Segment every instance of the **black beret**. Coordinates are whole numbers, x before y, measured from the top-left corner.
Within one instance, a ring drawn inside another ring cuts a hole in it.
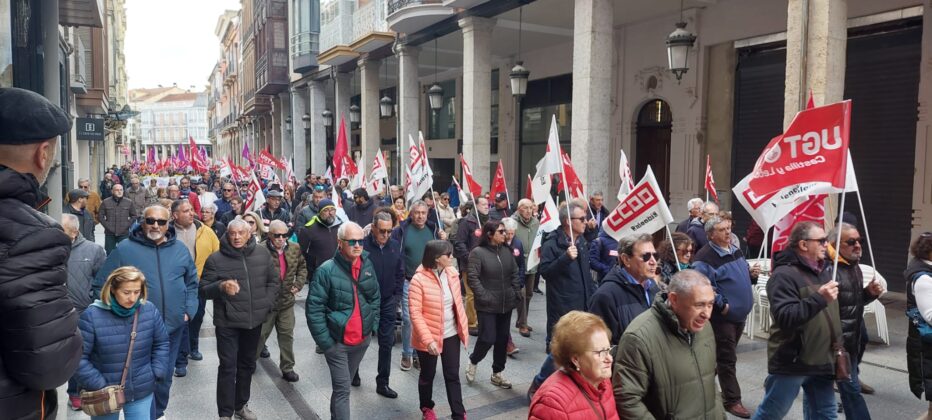
[[[48,140],[70,131],[72,124],[71,118],[61,107],[54,104],[44,97],[34,92],[18,88],[0,88],[0,144],[7,145],[20,145],[36,143]]]

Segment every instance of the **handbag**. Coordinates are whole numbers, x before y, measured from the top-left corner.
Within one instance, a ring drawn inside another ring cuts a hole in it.
[[[917,307],[914,307],[905,311],[909,323],[915,327],[916,327],[922,342],[928,344],[932,344],[932,327],[925,320]],[[911,290],[913,288],[916,280],[923,275],[928,275],[932,276],[932,273],[926,272],[917,272],[910,280],[908,286]]]
[[[137,310],[134,315],[128,353],[125,361],[120,384],[107,386],[101,389],[93,391],[88,391],[82,390],[80,394],[81,404],[81,408],[83,412],[91,416],[100,416],[119,412],[125,403],[124,387],[127,375],[131,362],[131,357],[136,336],[136,331],[139,311]]]

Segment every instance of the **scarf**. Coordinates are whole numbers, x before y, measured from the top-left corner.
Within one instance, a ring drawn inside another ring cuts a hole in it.
[[[132,316],[136,312],[142,301],[142,299],[138,299],[131,308],[125,308],[116,302],[116,298],[111,294],[111,304],[108,305],[99,299],[95,300],[92,305],[110,311],[119,317],[126,318]]]

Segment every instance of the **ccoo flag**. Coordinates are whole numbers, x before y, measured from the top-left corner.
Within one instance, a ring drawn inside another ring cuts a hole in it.
[[[643,233],[651,234],[664,228],[666,224],[674,222],[672,215],[663,197],[650,166],[649,165],[643,178],[616,208],[612,210],[602,223],[603,231],[618,240],[625,236]]]

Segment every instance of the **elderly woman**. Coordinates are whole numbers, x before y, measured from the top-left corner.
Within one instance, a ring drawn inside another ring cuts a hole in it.
[[[154,305],[146,301],[147,287],[144,275],[135,267],[125,266],[115,270],[110,274],[102,287],[100,297],[81,314],[79,326],[84,343],[82,359],[75,375],[80,388],[86,390],[99,390],[112,385],[123,385],[125,402],[122,410],[125,420],[150,419],[156,382],[163,380],[172,374],[169,364],[169,337],[161,315]],[[90,418],[95,419],[117,420],[121,417],[119,412]],[[123,369],[128,357],[132,358],[124,381]]]
[[[478,363],[484,359],[494,345],[491,384],[508,390],[513,386],[502,374],[507,358],[507,346],[509,339],[511,316],[519,301],[518,296],[521,290],[520,269],[511,248],[506,245],[506,230],[503,222],[490,220],[483,225],[479,244],[469,253],[467,282],[473,293],[478,322],[479,335],[467,368],[465,376],[469,383],[474,382]]]
[[[226,230],[226,225],[215,218],[217,209],[216,205],[212,202],[206,204],[202,204],[201,209],[200,220],[214,231],[215,235],[219,238],[225,234]]]
[[[463,402],[459,374],[460,346],[468,346],[468,333],[467,322],[458,273],[453,267],[452,246],[447,240],[431,240],[426,244],[421,264],[410,282],[409,297],[410,316],[412,325],[412,346],[417,350],[420,363],[420,371],[418,383],[420,406],[424,419],[436,419],[432,397],[433,382],[436,371],[437,358],[441,358],[448,402],[454,419],[465,419],[465,409]]]
[[[573,310],[561,317],[553,329],[550,347],[554,362],[560,369],[546,380],[533,396],[529,411],[529,419],[599,419],[606,420],[619,419],[615,402],[611,381],[613,357],[613,349],[610,345],[610,334],[604,322],[598,316],[585,312]]]
[[[405,197],[398,197],[393,200],[392,208],[395,212],[399,224],[406,219],[408,215],[408,212],[405,203]]]
[[[687,235],[680,232],[676,232],[672,234],[672,244],[669,239],[662,241],[658,247],[657,251],[660,256],[659,265],[658,267],[661,281],[664,285],[669,284],[670,277],[678,271],[690,268],[690,262],[694,249],[693,240]]]
[[[925,323],[932,325],[932,232],[924,232],[914,240],[910,248],[911,258],[904,273],[906,282],[907,304],[907,314],[918,311],[919,315]],[[921,337],[917,325],[913,322],[909,322],[906,347],[908,375],[910,389],[918,399],[925,393],[925,400],[929,402],[928,414],[924,418],[928,419],[932,418],[932,341],[928,342]]]

